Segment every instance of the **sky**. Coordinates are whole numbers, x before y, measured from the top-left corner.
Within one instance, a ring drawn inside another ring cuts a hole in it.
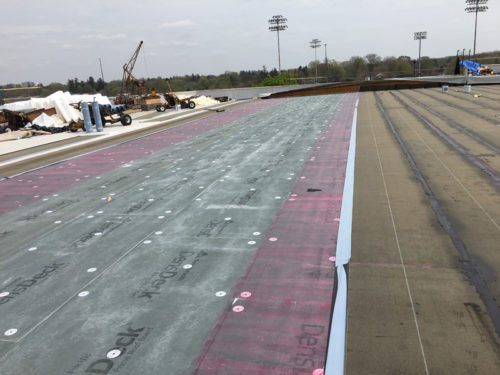
[[[280,33],[281,57],[282,69],[303,66],[314,60],[314,49],[310,48],[310,40],[318,38],[323,46],[316,50],[319,59],[325,57],[325,43],[328,58],[343,61],[353,57],[375,53],[382,57],[403,55],[418,59],[418,42],[413,39],[414,31],[427,31],[428,39],[422,41],[422,56],[439,57],[455,55],[458,50],[474,48],[474,15],[465,12],[465,0],[403,0],[397,1],[379,0],[182,0],[174,1],[128,0],[0,0],[0,85],[30,81],[46,84],[53,82],[66,83],[68,79],[77,78],[85,81],[90,75],[96,79],[101,76],[99,58],[101,59],[105,82],[122,78],[122,66],[128,62],[140,41],[144,41],[133,73],[137,78],[194,74],[221,74],[227,71],[258,70],[264,66],[269,70],[278,67],[277,34],[268,30],[268,20],[274,15],[282,15],[287,18],[288,29]],[[489,0],[489,11],[478,14],[477,52],[500,50],[500,0]]]

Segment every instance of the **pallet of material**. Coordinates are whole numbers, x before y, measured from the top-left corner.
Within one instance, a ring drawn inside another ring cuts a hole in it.
[[[144,105],[156,105],[161,104],[161,99],[158,97],[155,98],[153,97],[149,98],[144,98],[141,100],[141,104]]]

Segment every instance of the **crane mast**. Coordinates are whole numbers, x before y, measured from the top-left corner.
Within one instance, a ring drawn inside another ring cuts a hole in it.
[[[128,63],[123,65],[123,72],[122,85],[120,95],[122,98],[131,92],[134,85],[138,87],[140,95],[145,93],[145,80],[139,80],[134,77],[132,73],[139,53],[143,43],[141,40],[134,53],[130,59]]]

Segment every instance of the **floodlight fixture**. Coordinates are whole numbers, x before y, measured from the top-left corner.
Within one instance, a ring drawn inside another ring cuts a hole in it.
[[[317,64],[318,66],[317,59],[317,55],[316,51],[321,45],[321,41],[318,39],[313,39],[310,43],[310,47],[314,49],[315,57],[315,83],[317,83]]]
[[[427,38],[427,32],[425,31],[421,31],[423,32],[414,32],[414,40],[428,39]]]
[[[289,27],[286,25],[287,19],[285,18],[281,15],[275,15],[270,19],[269,18],[268,23],[272,26],[269,26],[269,31],[273,32],[275,31],[277,32],[278,50],[278,54],[279,72],[281,73],[280,49],[280,43],[279,32],[285,30]]]
[[[427,39],[427,33],[426,31],[422,31],[420,32],[414,32],[414,40],[418,40],[419,42],[419,50],[418,69],[418,74],[420,77],[421,73],[421,42],[423,39]]]
[[[464,9],[468,13],[475,13],[475,18],[474,39],[474,44],[473,55],[475,58],[476,50],[476,46],[477,24],[477,14],[480,12],[485,12],[489,9],[488,8],[487,4],[488,0],[466,0],[466,5],[468,6]]]

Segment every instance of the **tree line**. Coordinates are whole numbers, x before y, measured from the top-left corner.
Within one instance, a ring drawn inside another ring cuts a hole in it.
[[[228,72],[218,75],[204,75],[194,74],[181,76],[146,78],[146,84],[147,90],[153,90],[158,93],[170,91],[187,91],[263,86],[285,85],[318,82],[322,83],[331,82],[356,81],[368,79],[379,79],[416,76],[418,72],[418,61],[407,56],[393,56],[383,57],[371,53],[364,56],[353,56],[349,60],[340,62],[333,59],[321,61],[312,61],[308,65],[279,72],[275,69],[268,71],[265,66],[258,70],[243,70],[239,72]],[[118,80],[105,82],[100,78],[96,79],[91,76],[85,81],[74,78],[68,79],[66,83],[52,83],[48,85],[37,84],[33,82],[24,82],[20,84],[8,84],[0,87],[0,99],[4,98],[24,96],[47,96],[56,91],[61,90],[73,93],[87,93],[92,94],[98,92],[112,97],[120,94],[122,82]],[[439,58],[431,58],[425,55],[420,62],[420,68],[422,75],[432,75],[453,74],[456,66],[456,56],[451,56]],[[475,60],[484,64],[500,63],[500,50],[478,54]],[[17,90],[4,90],[13,88]]]

